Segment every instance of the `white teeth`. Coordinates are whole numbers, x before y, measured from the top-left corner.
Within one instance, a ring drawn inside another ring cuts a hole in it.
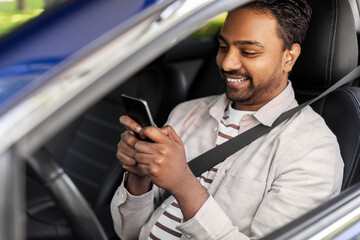
[[[246,80],[246,78],[237,79],[227,78],[227,81],[230,82],[241,82]]]

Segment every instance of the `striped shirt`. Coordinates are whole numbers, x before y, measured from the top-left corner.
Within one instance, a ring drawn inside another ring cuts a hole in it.
[[[151,240],[176,240],[180,239],[182,235],[181,232],[176,229],[177,226],[183,222],[183,216],[178,204],[175,198],[172,203],[159,218],[153,227],[150,233],[149,238]],[[254,112],[236,110],[232,108],[230,103],[226,109],[225,109],[223,118],[220,121],[218,125],[218,134],[216,142],[216,146],[217,146],[238,135],[240,128],[240,122],[243,116],[249,114],[253,114]],[[208,171],[202,174],[198,179],[204,188],[208,190],[215,176],[219,166],[222,163],[220,163]]]

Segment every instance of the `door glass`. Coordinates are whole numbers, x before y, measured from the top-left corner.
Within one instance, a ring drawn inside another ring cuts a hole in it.
[[[18,26],[35,17],[42,13],[45,10],[55,7],[66,0],[0,0],[0,37],[9,32]]]

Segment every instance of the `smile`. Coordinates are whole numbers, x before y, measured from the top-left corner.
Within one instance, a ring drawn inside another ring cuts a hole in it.
[[[247,80],[247,78],[235,79],[231,78],[227,78],[227,81],[230,82],[242,82],[246,80]]]

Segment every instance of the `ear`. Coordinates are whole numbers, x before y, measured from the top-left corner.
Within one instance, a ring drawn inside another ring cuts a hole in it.
[[[301,52],[301,48],[299,44],[295,43],[294,43],[291,48],[292,49],[287,49],[284,54],[284,72],[289,73],[292,69],[295,63]]]

